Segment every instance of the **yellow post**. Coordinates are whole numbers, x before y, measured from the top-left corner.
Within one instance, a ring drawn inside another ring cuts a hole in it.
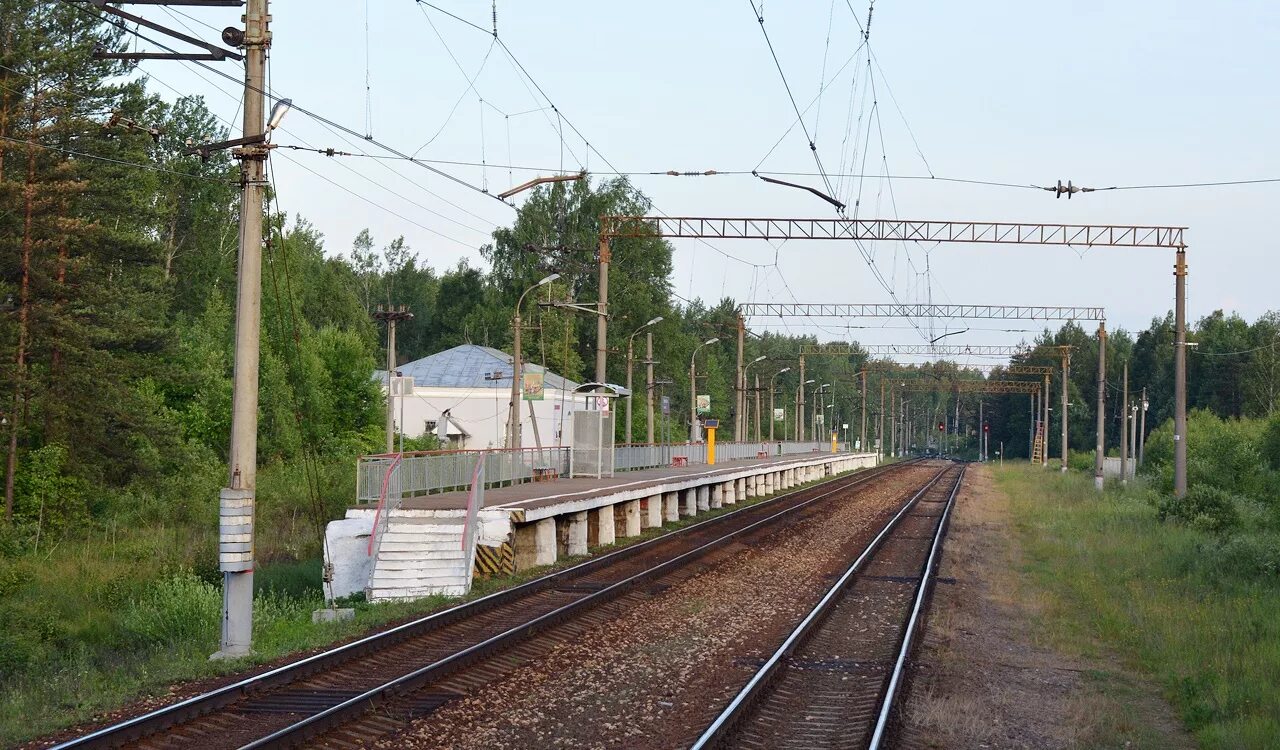
[[[715,450],[716,448],[716,437],[717,427],[708,425],[705,427],[707,443],[707,457],[708,465],[714,465],[716,456]]]
[[[834,429],[831,433],[831,452],[834,453],[838,452],[838,433]]]

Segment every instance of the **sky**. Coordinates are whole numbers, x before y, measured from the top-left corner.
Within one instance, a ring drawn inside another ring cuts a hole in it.
[[[433,0],[434,8],[409,0],[274,0],[270,89],[300,106],[419,158],[486,165],[434,164],[467,186],[403,160],[277,149],[271,158],[282,209],[314,223],[332,254],[343,254],[365,226],[382,245],[402,234],[421,262],[441,271],[463,259],[482,266],[478,248],[517,214],[491,195],[540,174],[625,172],[665,215],[832,218],[834,208],[807,192],[763,183],[751,170],[805,173],[781,178],[825,189],[808,141],[812,139],[833,192],[860,218],[1187,226],[1189,319],[1222,308],[1251,320],[1277,305],[1278,241],[1264,230],[1280,195],[1280,183],[1206,188],[1104,191],[1059,198],[1026,185],[1151,185],[1280,177],[1276,49],[1280,48],[1280,3],[1152,1],[1097,3],[879,1],[868,19],[866,0],[717,0],[610,3],[580,1],[496,2],[498,44],[494,43],[492,1]],[[1173,307],[1172,252],[1152,249],[867,243],[883,285],[851,242],[675,241],[674,291],[683,298],[759,302],[1104,305],[1110,328],[1141,329]],[[239,126],[239,86],[189,63],[148,61],[140,67],[161,96],[202,93],[215,114]],[[752,327],[875,344],[920,343],[924,335],[902,320],[775,320],[752,320]],[[343,133],[294,110],[273,141],[388,157],[375,143]],[[969,328],[946,343],[1011,344],[1032,338],[1044,324],[1025,321],[939,321],[932,334]],[[236,9],[139,8],[142,15],[215,42],[218,28],[239,23]],[[642,174],[670,170],[744,172],[692,178]],[[931,176],[1008,183],[990,186],[921,179]],[[234,62],[209,64],[235,78],[243,74]]]

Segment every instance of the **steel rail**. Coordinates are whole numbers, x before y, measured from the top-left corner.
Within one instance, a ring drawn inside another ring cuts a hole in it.
[[[787,659],[791,657],[838,604],[848,586],[861,572],[867,561],[877,552],[884,541],[918,502],[946,473],[949,467],[941,471],[923,487],[894,515],[805,617],[694,743],[689,750],[706,750],[723,745],[735,728],[746,716],[751,707],[766,691]],[[935,550],[941,539],[951,504],[963,480],[964,472],[962,467],[950,494],[947,509],[935,535],[934,544]],[[914,626],[916,619],[914,610],[908,627]],[[900,651],[899,670],[906,659]],[[920,591],[925,591],[927,578],[922,580]],[[919,609],[921,598],[918,594],[916,607]]]
[[[562,584],[565,580],[588,574],[613,564],[647,552],[657,546],[710,527],[730,522],[795,498],[798,494],[820,489],[824,483],[841,485],[789,509],[798,509],[838,492],[859,486],[914,462],[900,462],[857,471],[851,476],[801,488],[713,517],[591,559],[567,568],[359,639],[231,684],[101,728],[82,736],[55,745],[50,750],[81,750],[117,747],[211,713],[231,704],[327,670],[357,658],[389,648],[403,642]],[[769,520],[781,514],[777,512],[763,520]]]
[[[578,611],[588,609],[616,598],[642,584],[685,565],[745,535],[777,520],[882,475],[878,474],[845,484],[760,519],[595,592],[421,668],[392,680],[244,746],[239,750],[260,750],[292,747],[371,709],[384,699],[401,695],[426,685],[476,660],[533,636],[575,615]],[[933,485],[946,472],[945,468],[930,480],[926,487]]]
[[[905,629],[903,639],[869,746],[869,750],[878,750],[887,730],[893,705],[905,671],[906,661],[913,646],[914,639],[933,586],[933,576],[935,572],[956,496],[961,486],[966,469],[962,468],[956,483],[949,496],[937,529],[924,569],[913,607]]]

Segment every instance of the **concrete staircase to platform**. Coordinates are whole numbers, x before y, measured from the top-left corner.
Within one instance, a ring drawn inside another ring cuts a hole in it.
[[[376,556],[366,593],[369,601],[412,599],[434,594],[461,595],[469,591],[473,559],[464,542],[465,517],[426,517],[419,515],[408,515],[393,511],[377,545]]]

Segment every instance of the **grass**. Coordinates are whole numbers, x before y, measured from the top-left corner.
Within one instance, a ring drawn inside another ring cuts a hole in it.
[[[230,673],[296,653],[321,648],[388,624],[418,616],[498,591],[580,562],[586,557],[561,558],[553,565],[518,572],[514,575],[477,580],[465,599],[435,596],[411,602],[349,603],[356,610],[354,621],[312,624],[310,612],[323,606],[320,584],[320,559],[311,553],[289,558],[283,551],[292,545],[305,554],[314,550],[302,541],[279,540],[275,557],[259,565],[255,574],[254,655],[234,662],[210,662],[207,656],[217,649],[221,606],[220,575],[210,566],[195,569],[192,561],[216,559],[209,530],[190,526],[133,525],[127,528],[111,527],[81,539],[65,539],[51,550],[0,559],[0,746],[10,746],[72,726],[145,696],[162,695],[170,685]],[[592,552],[615,550],[767,499],[757,498],[678,520]]]
[[[1153,676],[1200,745],[1209,748],[1270,748],[1280,746],[1280,577],[1241,561],[1240,549],[1260,549],[1274,544],[1274,536],[1249,525],[1234,538],[1224,538],[1197,527],[1158,521],[1152,492],[1142,486],[1111,489],[1101,498],[1093,491],[1091,478],[1074,472],[1062,476],[1019,464],[997,470],[998,483],[1012,498],[1013,518],[1024,553],[1025,572],[1046,597],[1045,635],[1060,645],[1097,659],[1119,654],[1128,666]]]

